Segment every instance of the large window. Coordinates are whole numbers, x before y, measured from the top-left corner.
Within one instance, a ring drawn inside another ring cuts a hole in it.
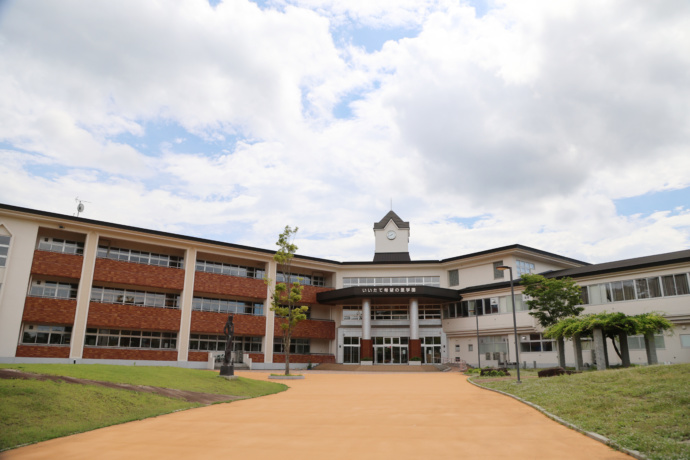
[[[310,354],[310,343],[309,339],[291,339],[290,350],[290,354]],[[284,353],[283,346],[283,342],[281,338],[274,338],[274,353]]]
[[[190,342],[189,349],[193,351],[224,351],[226,342],[225,336],[221,335],[190,334]],[[260,353],[262,350],[262,337],[251,337],[235,336],[233,339],[233,351],[254,352]]]
[[[520,337],[520,345],[521,353],[536,352],[551,352],[556,350],[555,342],[552,340],[543,338],[542,334],[531,334]]]
[[[681,346],[684,348],[690,348],[690,334],[681,334],[680,336]]]
[[[85,339],[85,346],[124,348],[157,349],[176,349],[177,333],[171,332],[161,332],[107,329],[103,329],[87,328]]]
[[[595,284],[582,287],[582,303],[594,305],[604,304],[614,302],[650,299],[665,296],[669,296],[686,295],[690,294],[690,287],[688,281],[688,275],[685,273],[656,277],[652,277],[618,281],[614,282]]]
[[[532,274],[535,268],[535,264],[528,262],[518,260],[517,259],[516,264],[517,278],[521,277],[521,275],[526,274]]]
[[[441,305],[419,305],[418,310],[418,319],[441,319]]]
[[[349,306],[343,306],[343,320],[362,320],[362,309],[361,305],[357,306],[347,305]]]
[[[167,267],[180,268],[183,266],[183,258],[181,257],[142,251],[111,247],[107,246],[98,246],[97,257],[142,264]]]
[[[646,349],[643,335],[638,335],[636,336],[628,336],[628,346],[630,350],[644,350]],[[665,342],[663,334],[656,334],[654,337],[655,344],[657,349],[665,349]]]
[[[196,271],[234,276],[263,279],[265,275],[265,269],[260,268],[216,262],[197,260],[196,265]]]
[[[5,267],[7,259],[9,250],[9,245],[11,237],[2,235],[0,235],[0,267]]]
[[[381,307],[376,307],[372,308],[371,315],[371,320],[408,320],[409,318],[408,310],[407,306],[383,306]]]
[[[149,307],[168,308],[175,309],[179,308],[179,295],[175,294],[150,292],[146,291],[139,291],[127,289],[119,289],[100,287],[92,287],[90,302],[133,305],[140,306]]]
[[[39,242],[38,249],[41,250],[60,253],[82,255],[84,250],[84,243],[82,242],[73,241],[56,238],[44,237]]]
[[[475,316],[475,312],[480,316],[487,315],[512,313],[513,307],[510,296],[497,297],[471,300],[448,304],[443,306],[443,312],[444,318],[468,317]],[[529,309],[528,305],[524,300],[522,294],[515,294],[515,305],[516,311],[525,311]]]
[[[29,295],[33,297],[39,297],[59,299],[76,299],[77,296],[78,284],[74,283],[43,281],[34,281],[31,286]]]
[[[192,306],[193,310],[200,311],[204,311],[222,313],[250,314],[255,315],[262,315],[264,305],[260,302],[254,302],[238,300],[219,299],[200,297],[194,297]]]
[[[347,277],[343,278],[343,287],[345,288],[355,286],[431,286],[440,287],[440,276],[406,276],[404,277]]]
[[[325,286],[325,277],[317,275],[308,275],[292,273],[290,277],[289,281],[287,281],[287,276],[282,272],[277,272],[277,282],[287,283],[290,284],[298,281],[302,285],[308,285],[321,287]]]
[[[499,261],[493,262],[493,269],[494,279],[504,279],[504,273],[502,270],[498,270],[498,266],[503,266],[503,260]]]
[[[42,325],[29,324],[24,326],[22,337],[22,344],[37,344],[60,345],[70,345],[72,326],[64,326]]]

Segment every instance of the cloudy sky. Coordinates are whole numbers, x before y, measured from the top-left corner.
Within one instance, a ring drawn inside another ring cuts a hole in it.
[[[70,215],[76,212],[75,196],[88,202],[82,217],[272,249],[284,225],[299,225],[299,253],[338,260],[372,260],[374,224],[391,209],[411,224],[410,252],[413,259],[440,259],[517,243],[587,261],[599,262],[690,248],[690,3],[686,0],[495,0],[336,0],[0,1],[0,202]]]

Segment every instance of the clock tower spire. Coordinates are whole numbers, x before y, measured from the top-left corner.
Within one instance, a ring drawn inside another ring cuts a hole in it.
[[[409,222],[403,221],[396,213],[391,210],[378,222],[374,224],[375,244],[375,249],[374,262],[395,262],[410,261],[409,251],[408,246],[409,242],[410,228]]]

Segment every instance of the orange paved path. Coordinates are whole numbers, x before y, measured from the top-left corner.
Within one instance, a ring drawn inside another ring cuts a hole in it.
[[[205,458],[234,459],[397,459],[505,458],[510,459],[631,459],[625,455],[562,426],[533,409],[510,398],[471,386],[463,375],[456,373],[360,374],[341,373],[307,373],[307,379],[288,382],[291,387],[287,392],[260,398],[210,406],[101,429],[16,449],[0,455],[3,459],[103,459],[132,460],[146,458],[182,459]],[[243,376],[265,380],[268,374],[237,372]]]

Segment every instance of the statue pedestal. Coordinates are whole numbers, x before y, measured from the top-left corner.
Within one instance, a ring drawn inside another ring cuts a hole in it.
[[[234,367],[231,363],[231,365],[222,365],[220,371],[220,376],[234,376]]]

